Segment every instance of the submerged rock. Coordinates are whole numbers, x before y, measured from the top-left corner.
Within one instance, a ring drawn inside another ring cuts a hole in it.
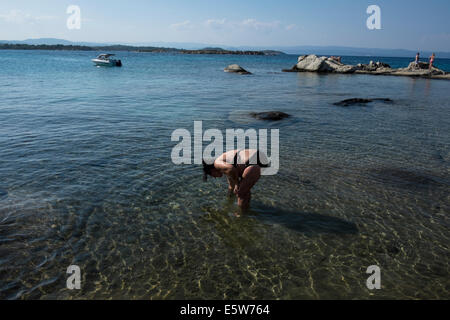
[[[407,183],[426,185],[432,184],[436,184],[436,181],[432,178],[422,174],[415,173],[410,171],[394,169],[390,169],[383,172],[381,173],[385,174],[385,178],[386,177],[398,179],[400,181]]]
[[[268,112],[260,112],[258,113],[254,112],[250,113],[251,116],[255,118],[260,120],[275,121],[281,120],[286,118],[290,117],[290,115],[280,111],[272,111]]]
[[[374,171],[376,175],[381,181],[390,183],[395,185],[404,186],[440,186],[440,183],[430,176],[424,173],[415,172],[403,169],[391,168],[383,168]]]
[[[240,66],[236,64],[234,64],[227,66],[224,70],[224,72],[236,73],[245,75],[249,75],[252,73],[250,72],[249,72]]]
[[[392,103],[393,102],[391,99],[387,98],[381,98],[367,99],[355,98],[351,98],[353,99],[348,99],[335,103],[334,104],[334,105],[339,106],[344,106],[361,105],[365,105],[368,103],[375,101],[380,101],[388,103]]]
[[[391,255],[396,255],[400,253],[401,251],[398,246],[394,244],[389,244],[391,245],[388,245],[386,249],[387,249],[387,252]]]
[[[2,189],[0,189],[0,198],[4,197],[8,195],[8,192]]]

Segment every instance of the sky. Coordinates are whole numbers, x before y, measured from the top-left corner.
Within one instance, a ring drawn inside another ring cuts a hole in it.
[[[410,0],[275,0],[117,0],[0,0],[0,40],[22,40],[32,38],[59,38],[73,41],[119,43],[177,42],[213,44],[231,46],[299,46],[303,45],[324,46],[340,46],[439,51],[450,51],[450,0],[430,0],[426,1]],[[365,24],[370,15],[366,12],[368,5],[378,5],[381,10],[381,30],[369,30]],[[78,5],[81,13],[81,28],[77,30],[68,30],[66,22],[70,15],[66,12],[69,5]]]

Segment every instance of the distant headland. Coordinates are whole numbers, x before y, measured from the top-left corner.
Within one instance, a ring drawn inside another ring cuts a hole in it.
[[[388,57],[414,57],[419,50],[422,56],[429,56],[434,52],[437,58],[444,58],[450,59],[450,52],[443,52],[422,48],[417,48],[416,50],[404,49],[372,48],[338,46],[284,45],[279,45],[253,46],[249,45],[243,46],[232,46],[224,44],[199,43],[179,42],[149,42],[129,43],[119,42],[111,43],[89,42],[76,42],[63,39],[51,38],[33,38],[35,39],[15,40],[0,40],[0,45],[5,44],[51,45],[58,45],[92,47],[125,46],[124,47],[142,48],[148,52],[174,52],[178,50],[185,50],[185,53],[198,50],[213,49],[222,49],[205,52],[203,53],[220,54],[231,54],[228,52],[247,52],[249,55],[252,52],[262,52],[266,54],[277,53],[282,52],[288,54],[300,55],[309,54],[347,56]],[[49,50],[53,49],[43,48]]]
[[[271,56],[284,54],[283,52],[274,50],[263,50],[259,51],[247,50],[243,51],[239,50],[229,50],[221,48],[214,48],[192,49],[191,50],[185,49],[170,48],[146,46],[113,45],[99,46],[76,45],[58,44],[34,44],[12,43],[0,43],[0,50],[51,50],[74,51],[102,51],[106,52],[119,51],[137,52],[160,53],[198,54],[209,54],[232,55],[252,55]]]

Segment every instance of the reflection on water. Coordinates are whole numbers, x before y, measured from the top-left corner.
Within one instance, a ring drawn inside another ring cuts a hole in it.
[[[40,53],[42,64],[29,66],[26,62],[30,53],[2,53],[8,68],[0,79],[0,297],[12,299],[99,299],[103,298],[148,299],[241,299],[414,298],[449,299],[449,195],[450,127],[448,82],[414,79],[413,90],[409,78],[336,75],[290,74],[276,72],[295,63],[297,57],[212,57],[124,54],[124,67],[120,70],[91,67],[88,53],[77,53],[62,66],[51,63],[55,57],[64,58],[65,53]],[[210,179],[203,184],[200,168],[193,166],[175,166],[170,162],[171,132],[177,128],[193,129],[193,120],[204,120],[203,128],[280,128],[280,172],[277,176],[263,177],[254,188],[251,212],[239,218],[234,215],[237,205],[226,197],[226,181]],[[247,118],[246,113],[274,109],[293,114],[292,118],[279,123],[266,123]],[[353,97],[392,98],[393,104],[374,103],[344,108],[333,106],[334,102]],[[65,290],[67,266],[79,264],[82,274],[82,289],[78,291]],[[369,265],[380,265],[382,274],[382,290],[372,292],[365,287]],[[223,67],[235,61],[255,73],[251,78],[222,73]]]

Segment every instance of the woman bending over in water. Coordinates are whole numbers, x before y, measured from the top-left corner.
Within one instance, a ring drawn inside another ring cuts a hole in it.
[[[213,164],[208,164],[203,160],[204,181],[207,181],[207,175],[217,178],[221,177],[225,175],[228,181],[228,193],[230,197],[234,194],[238,197],[238,205],[244,213],[249,208],[251,197],[251,189],[259,179],[261,175],[261,168],[268,167],[268,161],[266,155],[259,151],[254,149],[246,149],[242,150],[232,150],[224,153],[215,160]]]

